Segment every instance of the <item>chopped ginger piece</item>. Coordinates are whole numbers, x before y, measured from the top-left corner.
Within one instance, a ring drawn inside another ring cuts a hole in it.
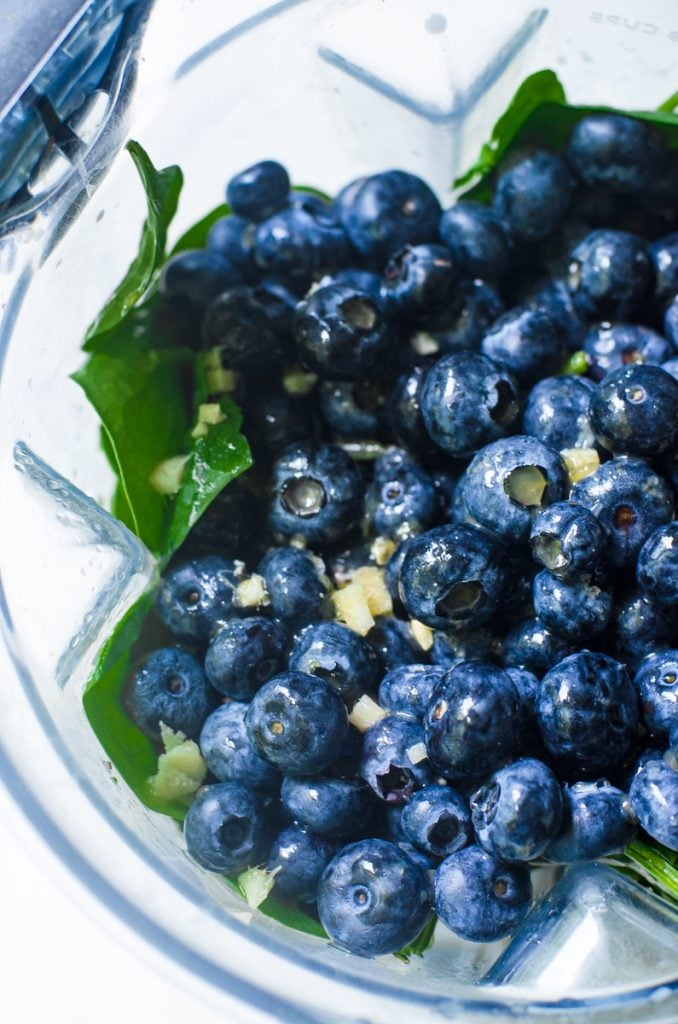
[[[396,549],[397,545],[391,538],[380,536],[373,541],[370,552],[377,565],[381,567],[385,566]]]
[[[293,370],[284,375],[283,380],[283,385],[285,392],[292,396],[304,396],[310,392],[317,382],[318,378],[316,374],[300,370]]]
[[[352,583],[359,585],[365,593],[369,610],[373,616],[391,614],[393,610],[392,598],[386,586],[384,570],[374,567],[366,566],[356,569],[352,577]]]
[[[427,759],[428,754],[425,742],[419,742],[406,749],[406,753],[412,764],[416,765]]]
[[[566,467],[570,484],[572,485],[594,472],[600,465],[600,459],[596,449],[590,448],[573,448],[560,451],[561,457]]]
[[[220,403],[210,403],[200,404],[198,410],[198,422],[210,425],[216,425],[224,421],[226,417],[219,404]]]
[[[234,371],[219,367],[213,368],[207,368],[206,375],[208,390],[210,394],[221,394],[230,393],[235,390],[236,380]]]
[[[149,779],[149,785],[151,792],[156,799],[167,801],[180,800],[185,802],[189,800],[202,784],[207,774],[207,769],[197,744],[193,740],[189,740],[180,732],[175,732],[161,722],[161,735],[166,751],[158,757],[158,772]]]
[[[189,455],[179,455],[160,461],[149,476],[149,482],[151,486],[157,493],[167,495],[175,495],[180,490],[186,465]]]
[[[275,883],[275,877],[281,869],[279,865],[272,871],[257,867],[251,867],[247,869],[238,876],[237,882],[249,906],[253,909],[257,909],[271,893]]]
[[[353,630],[364,637],[374,625],[374,619],[370,610],[367,595],[364,588],[358,583],[352,583],[340,590],[335,591],[332,595],[332,600],[334,604],[337,618]]]
[[[270,598],[266,588],[264,578],[258,574],[254,573],[250,577],[243,580],[237,586],[234,598],[234,603],[237,607],[244,608],[256,608],[268,605],[270,604]]]
[[[418,645],[423,651],[427,651],[431,649],[433,645],[433,630],[418,620],[414,619],[410,621],[410,628],[413,636]]]
[[[387,715],[387,712],[369,696],[364,694],[354,705],[348,717],[350,724],[361,732],[364,732]]]

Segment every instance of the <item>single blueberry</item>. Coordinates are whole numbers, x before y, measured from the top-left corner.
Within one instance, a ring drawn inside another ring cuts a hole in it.
[[[678,727],[678,649],[670,649],[647,656],[641,661],[633,680],[639,695],[642,721],[650,733],[663,739],[671,737]]]
[[[372,792],[363,782],[321,777],[301,778],[286,777],[283,782],[281,796],[284,807],[294,820],[317,835],[332,838],[341,838],[359,833],[369,824],[375,810],[375,802]]]
[[[566,478],[563,464],[557,452],[528,435],[517,435],[490,443],[476,455],[467,469],[464,496],[468,510],[480,524],[507,540],[524,541],[528,539],[534,517],[542,507],[565,498]]]
[[[229,263],[241,273],[245,281],[251,280],[256,274],[256,269],[254,263],[254,227],[250,221],[236,215],[230,215],[219,218],[212,226],[208,232],[206,245],[208,251]]]
[[[220,706],[207,717],[200,733],[199,744],[201,753],[209,770],[218,780],[239,782],[251,789],[268,793],[274,792],[279,788],[280,776],[271,765],[260,757],[249,741],[245,726],[245,716],[248,704],[233,701]]]
[[[291,444],[311,440],[316,432],[313,404],[305,397],[290,395],[283,389],[262,395],[255,385],[242,401],[243,423],[242,429],[247,438],[255,463],[267,465]]]
[[[317,677],[329,684],[344,699],[350,703],[365,693],[375,693],[380,677],[380,660],[366,639],[340,623],[332,621],[310,625],[301,632],[294,644],[289,661],[290,669]]]
[[[435,631],[430,656],[432,664],[443,669],[448,670],[462,662],[471,661],[477,661],[496,662],[498,652],[496,635],[488,629],[480,628],[472,628],[453,632],[445,631]]]
[[[270,602],[271,614],[291,629],[295,630],[324,617],[327,609],[327,586],[323,562],[317,557],[297,548],[289,547],[278,547],[270,550],[258,564],[257,573],[262,576]]]
[[[560,833],[544,852],[547,860],[557,863],[571,863],[594,860],[623,852],[628,843],[633,840],[636,830],[635,819],[630,807],[627,794],[603,779],[592,782],[577,782],[571,785],[563,784],[563,815]]]
[[[240,619],[232,619],[222,625],[213,636],[205,656],[205,673],[212,686],[221,693],[236,700],[250,700],[262,684],[285,669],[288,644],[287,631],[280,622],[259,616],[251,616]]]
[[[379,704],[390,712],[408,715],[418,721],[423,722],[434,684],[441,678],[445,671],[443,667],[420,664],[400,665],[389,670],[383,678],[379,687]]]
[[[388,715],[369,728],[364,736],[360,775],[380,799],[397,805],[406,802],[413,793],[432,781],[432,771],[428,760],[422,725],[412,719],[396,715]]]
[[[169,258],[163,268],[158,284],[159,294],[177,312],[197,323],[210,303],[225,290],[241,283],[242,275],[239,269],[209,250],[184,250]]]
[[[518,693],[523,710],[525,720],[530,726],[536,724],[536,708],[539,689],[539,678],[528,670],[523,668],[506,667],[505,671],[512,681]]]
[[[509,592],[511,583],[510,569],[502,546],[489,532],[471,525],[460,524],[438,527],[416,537],[408,548],[400,572],[400,597],[410,616],[436,629],[452,629],[479,626],[488,621]]]
[[[608,641],[608,645],[618,659],[626,663],[631,671],[635,671],[644,657],[667,649],[675,642],[677,621],[675,610],[655,603],[647,598],[644,594],[632,592],[615,605]]]
[[[588,574],[563,580],[545,568],[535,576],[533,587],[533,600],[535,613],[547,628],[572,641],[587,642],[589,638],[601,633],[609,622],[613,606],[613,595],[606,587],[605,580],[594,574]]]
[[[188,811],[184,824],[184,835],[189,855],[202,867],[210,871],[228,874],[234,874],[260,862],[265,854],[269,839],[263,804],[259,796],[237,782],[226,782],[202,787]]]
[[[647,539],[639,553],[636,569],[636,574],[639,587],[653,602],[671,607],[678,607],[678,523],[674,521],[655,530]]]
[[[436,451],[425,427],[421,409],[421,401],[424,382],[431,363],[418,363],[398,378],[389,397],[387,409],[388,424],[397,442],[418,456],[428,456]]]
[[[578,376],[563,375],[556,377],[546,377],[536,383],[529,393],[523,416],[523,432],[536,438],[547,446],[559,452],[565,449],[581,447],[588,448],[594,445],[594,436],[589,415],[590,400],[595,387],[592,381]]]
[[[289,537],[300,535],[310,543],[324,546],[347,535],[358,523],[361,511],[363,488],[360,472],[349,455],[339,447],[327,444],[307,442],[290,446],[277,460],[272,469],[272,499],[270,511],[270,525],[274,533]]]
[[[493,770],[519,748],[522,736],[523,718],[520,700],[514,684],[502,669],[485,662],[464,662],[451,669],[435,684],[425,719],[426,739],[429,755],[436,768],[445,776],[454,779],[477,776]]]
[[[344,230],[334,218],[329,208],[306,201],[300,204],[293,204],[263,221],[257,228],[255,236],[255,262],[262,271],[283,282],[297,294],[304,294],[316,278],[333,271],[350,260],[350,246]]]
[[[539,726],[544,744],[551,755],[571,768],[587,773],[605,771],[623,762],[631,748],[638,720],[638,699],[632,683],[624,666],[609,656],[584,650],[565,658],[542,678],[538,700]]]
[[[312,775],[330,766],[337,758],[348,731],[348,720],[345,705],[331,685],[322,679],[297,671],[289,671],[273,678],[257,692],[249,706],[245,720],[249,739],[260,755],[282,772],[300,775]]]
[[[586,330],[586,322],[575,307],[567,283],[558,277],[539,288],[532,296],[527,298],[528,304],[545,311],[560,325],[568,351],[574,352],[580,349]]]
[[[550,629],[537,617],[529,617],[519,622],[506,633],[503,645],[503,661],[506,668],[520,668],[525,669],[540,678],[564,658],[573,652],[572,644],[564,638]]]
[[[678,851],[678,772],[667,758],[651,759],[637,771],[632,781],[629,794],[631,805],[642,827],[648,834],[671,850]]]
[[[265,539],[265,532],[261,527],[262,514],[259,499],[243,487],[236,480],[217,495],[203,514],[193,526],[177,558],[183,562],[193,558],[216,554],[225,559],[238,558],[247,561],[257,557],[261,544]]]
[[[441,511],[438,491],[431,476],[404,452],[395,449],[379,457],[374,463],[374,478],[365,495],[365,520],[367,528],[378,535],[403,540],[430,528],[439,520]]]
[[[384,571],[384,580],[395,607],[401,612],[402,606],[399,587],[400,575],[403,562],[414,538],[409,538],[399,543],[386,565]]]
[[[226,189],[226,199],[234,213],[249,220],[258,221],[264,220],[285,206],[288,200],[290,185],[288,173],[281,164],[273,160],[264,160],[242,171],[231,178]]]
[[[573,251],[568,276],[568,283],[575,306],[580,313],[592,319],[613,320],[623,319],[636,311],[651,291],[653,280],[653,268],[645,247],[635,236],[627,232],[607,230],[598,230],[589,234]]]
[[[412,347],[423,346],[428,350],[441,354],[460,352],[478,348],[484,336],[505,310],[504,303],[498,291],[484,280],[477,278],[473,280],[460,282],[454,304],[424,331],[417,332],[411,339]]]
[[[468,200],[457,203],[443,213],[440,219],[439,232],[441,239],[450,250],[457,261],[465,277],[474,278],[500,279],[506,275],[510,265],[510,248],[501,220],[491,208],[475,201]]]
[[[459,275],[459,268],[449,249],[441,245],[427,243],[406,246],[392,256],[384,268],[381,292],[381,300],[387,315],[391,317],[400,317],[424,325],[435,321],[437,316],[456,304]]]
[[[600,444],[616,453],[652,457],[674,447],[678,441],[678,382],[660,367],[629,365],[608,374],[591,396],[590,418],[596,437]]]
[[[671,344],[661,335],[647,326],[631,324],[603,322],[590,328],[583,341],[582,348],[586,354],[589,365],[589,372],[594,380],[602,380],[610,371],[619,369],[630,364],[641,364],[660,365],[673,354],[674,350]]]
[[[608,535],[605,556],[608,566],[615,568],[633,565],[643,544],[655,529],[668,523],[673,517],[673,500],[668,483],[642,460],[620,456],[606,462],[589,475],[574,484],[570,493],[571,500],[589,509],[597,518]]]
[[[330,860],[337,854],[336,844],[293,825],[283,830],[274,840],[269,851],[265,869],[270,873],[275,872],[274,893],[280,899],[291,902],[315,903],[319,881]]]
[[[663,370],[671,375],[674,379],[678,380],[678,356],[674,356],[660,364]]]
[[[560,322],[546,309],[533,306],[518,306],[497,319],[482,339],[481,350],[484,354],[500,364],[523,385],[531,384],[545,374],[556,372],[562,362],[565,354],[565,336]]]
[[[533,758],[523,758],[496,771],[484,785],[473,794],[470,802],[473,825],[479,846],[499,860],[512,861],[531,861],[540,856],[559,832],[562,815],[562,801],[559,783],[552,771],[542,762]]]
[[[383,387],[377,382],[371,381],[346,382],[322,380],[318,392],[319,405],[322,417],[327,425],[334,434],[344,439],[362,438],[377,439],[384,434],[384,411],[386,399]]]
[[[317,902],[320,920],[334,945],[358,956],[371,957],[395,952],[413,941],[421,932],[431,915],[431,892],[426,873],[395,845],[385,840],[366,839],[345,847],[327,866],[319,884]]]
[[[322,278],[319,283],[321,287],[330,284],[345,285],[370,295],[377,304],[381,304],[381,294],[382,280],[381,275],[364,269],[350,268],[342,268]]]
[[[633,118],[615,114],[594,114],[582,118],[574,128],[569,140],[566,153],[567,159],[580,179],[587,185],[604,189],[610,194],[627,195],[640,192],[649,187],[667,162],[666,144],[660,132],[650,124]]]
[[[664,317],[663,325],[664,333],[666,337],[675,349],[678,348],[678,294],[672,301],[671,301],[666,310]]]
[[[206,555],[168,568],[160,582],[156,600],[156,610],[161,620],[178,640],[189,642],[206,642],[217,626],[232,615],[235,592],[242,574],[242,563],[227,560],[215,555]]]
[[[440,204],[432,191],[421,179],[410,173],[399,170],[390,170],[349,184],[335,200],[334,208],[353,245],[370,266],[382,268],[391,256],[406,245],[414,245],[435,240],[441,212]]]
[[[435,910],[444,925],[461,938],[476,942],[493,942],[513,932],[526,916],[532,900],[532,889],[529,870],[524,864],[507,864],[498,860],[477,846],[471,845],[451,855],[438,867],[435,877]]]
[[[291,341],[285,316],[280,317],[280,300],[263,288],[243,285],[222,290],[206,308],[202,321],[202,334],[207,347],[219,350],[221,364],[229,369],[239,370],[251,376],[260,378],[270,373],[272,367],[279,368],[290,359]]]
[[[420,850],[436,857],[445,857],[466,846],[472,837],[471,816],[467,800],[451,786],[443,785],[430,785],[415,793],[403,807],[401,819],[402,830],[407,840]]]
[[[367,376],[378,374],[382,367],[381,361],[392,347],[393,338],[383,314],[370,294],[348,285],[330,284],[317,289],[297,307],[295,318],[295,335],[301,360],[307,368],[330,380],[361,381]]]
[[[551,153],[538,151],[520,161],[499,175],[494,194],[492,207],[510,237],[520,242],[531,244],[544,240],[554,233],[560,225],[568,211],[573,196],[574,182],[567,166],[561,158]]]
[[[193,739],[197,736],[207,716],[214,705],[215,696],[209,685],[200,663],[191,655],[177,648],[169,647],[159,649],[149,654],[134,672],[125,685],[124,704],[128,713],[136,725],[151,739],[159,740],[161,735],[160,723]]]
[[[383,672],[400,665],[408,665],[417,663],[422,660],[422,653],[420,648],[415,642],[409,624],[397,618],[382,615],[376,622],[365,638],[377,656]]]
[[[448,454],[458,457],[470,457],[489,442],[502,437],[510,430],[518,418],[520,405],[517,386],[511,375],[492,359],[480,354],[464,352],[447,356],[435,363],[426,375],[420,398],[421,412],[427,432],[435,444]]]
[[[678,232],[674,232],[653,242],[647,247],[655,270],[655,299],[662,305],[672,302],[678,291]]]

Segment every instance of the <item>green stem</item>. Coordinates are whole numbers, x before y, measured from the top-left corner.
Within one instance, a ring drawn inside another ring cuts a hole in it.
[[[663,894],[672,900],[678,902],[678,867],[664,854],[660,848],[638,841],[633,841],[626,849],[624,853],[624,859],[631,862],[634,870],[638,871],[641,875],[660,888]]]

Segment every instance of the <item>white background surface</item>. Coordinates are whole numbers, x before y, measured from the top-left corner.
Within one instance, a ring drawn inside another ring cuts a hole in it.
[[[32,1024],[42,1020],[58,1024],[180,1024],[236,1024],[162,975],[140,956],[133,936],[127,946],[102,926],[99,905],[67,874],[17,808],[0,783],[0,878],[2,882],[0,901],[0,1019],[18,1024]]]

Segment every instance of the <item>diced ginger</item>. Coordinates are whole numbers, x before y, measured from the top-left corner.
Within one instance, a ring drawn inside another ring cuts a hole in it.
[[[410,621],[410,628],[413,636],[418,645],[423,651],[427,651],[431,649],[433,645],[433,630],[418,620],[414,619]]]
[[[396,549],[396,542],[387,537],[378,536],[372,544],[370,552],[377,565],[381,567],[385,566]]]
[[[419,742],[414,744],[406,750],[407,755],[413,765],[417,765],[427,759],[428,755],[425,742]]]
[[[236,379],[234,371],[219,367],[213,368],[207,368],[206,375],[208,390],[210,394],[231,394],[235,389],[236,383]]]
[[[386,716],[387,712],[368,695],[364,694],[354,705],[348,717],[349,723],[361,732],[365,732],[373,725]]]
[[[283,385],[285,392],[292,396],[304,396],[310,392],[317,382],[318,378],[316,374],[298,369],[291,371],[284,375],[283,380]]]
[[[219,404],[220,403],[210,403],[200,404],[198,410],[198,423],[204,423],[211,427],[225,421],[226,417]]]
[[[191,436],[195,439],[201,438],[207,436],[209,432],[209,427],[205,422],[199,421],[195,426],[191,432]]]
[[[189,801],[202,784],[207,774],[207,768],[197,744],[193,740],[189,740],[180,732],[176,733],[161,722],[161,731],[165,752],[158,757],[158,772],[148,780],[150,791],[156,799],[164,801],[179,800],[183,802]]]
[[[363,566],[354,571],[351,582],[360,586],[365,593],[369,610],[373,616],[391,614],[393,610],[392,598],[386,586],[384,570],[370,566]]]
[[[179,455],[160,461],[149,476],[149,482],[151,486],[157,493],[165,495],[175,495],[180,490],[186,465],[189,455]]]
[[[600,465],[600,459],[597,450],[592,448],[574,448],[562,450],[560,454],[566,468],[570,484],[572,485],[594,472]]]
[[[222,364],[221,360],[222,356],[221,347],[213,347],[206,352],[204,360],[205,368],[208,370],[221,368]]]
[[[364,588],[358,583],[351,583],[345,587],[332,593],[332,599],[335,609],[336,617],[357,633],[364,636],[374,627],[374,619],[369,606],[367,595]]]
[[[249,577],[243,580],[237,585],[234,598],[234,604],[240,608],[256,608],[268,605],[270,604],[270,598],[266,588],[264,578],[258,574],[254,573]]]
[[[271,871],[258,867],[251,867],[247,869],[238,876],[237,882],[249,906],[253,909],[257,909],[271,893],[275,883],[275,877],[282,868],[279,866]]]

